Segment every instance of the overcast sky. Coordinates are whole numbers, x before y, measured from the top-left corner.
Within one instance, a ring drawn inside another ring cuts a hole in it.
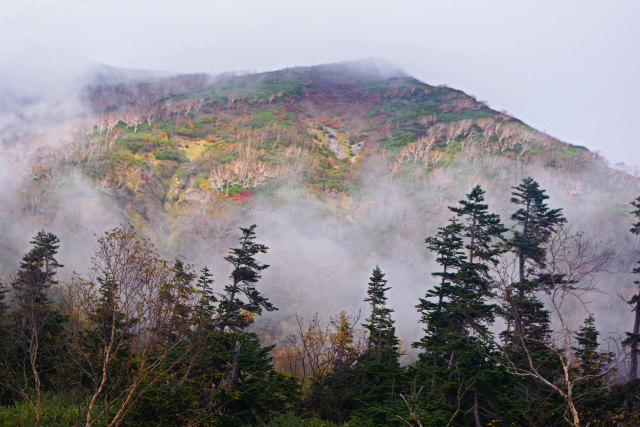
[[[374,57],[388,60],[428,84],[443,84],[463,90],[557,138],[601,152],[612,163],[623,162],[640,168],[640,140],[636,130],[640,115],[640,1],[546,0],[396,0],[392,1],[304,0],[138,0],[0,0],[0,85],[36,91],[57,87],[83,63],[101,63],[119,67],[184,72],[264,71],[287,67]]]

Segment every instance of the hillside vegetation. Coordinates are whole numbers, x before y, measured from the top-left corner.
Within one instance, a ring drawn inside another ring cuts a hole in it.
[[[1,365],[8,374],[0,382],[0,422],[19,424],[152,425],[558,425],[633,425],[639,419],[636,370],[625,355],[640,343],[633,328],[637,289],[634,276],[640,244],[629,229],[636,220],[640,179],[610,168],[597,154],[546,135],[456,89],[431,86],[373,60],[259,73],[217,76],[191,75],[142,81],[101,77],[82,91],[85,113],[12,143],[7,175],[15,176],[16,188],[4,189],[6,201],[0,208],[0,265],[7,291],[0,287]],[[266,245],[255,243],[255,222]],[[260,261],[268,248],[270,269]],[[26,251],[28,235],[36,236]]]

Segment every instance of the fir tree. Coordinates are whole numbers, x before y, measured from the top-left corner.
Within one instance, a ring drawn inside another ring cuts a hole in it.
[[[254,242],[256,224],[246,228],[241,228],[240,248],[232,248],[230,254],[224,259],[234,267],[230,277],[231,283],[224,287],[225,293],[221,299],[219,306],[219,322],[222,329],[228,328],[233,331],[241,331],[253,323],[253,315],[260,315],[263,309],[270,311],[277,309],[256,289],[255,285],[261,277],[261,272],[270,265],[262,264],[254,258],[259,253],[267,253],[268,246]],[[247,301],[242,299],[243,295]]]
[[[351,394],[353,402],[349,405],[344,405],[356,411],[360,412],[362,420],[374,425],[387,425],[395,421],[395,415],[383,408],[397,399],[397,390],[400,374],[399,353],[399,341],[395,332],[394,321],[390,314],[394,311],[386,306],[386,292],[391,288],[386,286],[387,282],[380,268],[376,266],[370,278],[367,291],[367,298],[363,299],[370,304],[370,314],[363,325],[368,332],[366,347],[351,372],[341,373],[345,378],[341,383],[347,390],[341,390],[343,395],[349,396],[349,388],[357,390],[357,395]],[[349,386],[353,383],[357,387]]]
[[[598,349],[599,345],[598,339],[599,333],[595,326],[595,321],[594,317],[591,313],[585,320],[583,324],[575,334],[576,338],[577,346],[573,348],[578,362],[577,367],[579,376],[596,376],[600,374],[611,360],[613,354],[600,352]]]
[[[502,223],[498,214],[488,213],[488,205],[484,203],[484,192],[478,184],[467,195],[467,199],[459,201],[460,207],[448,207],[457,214],[463,222],[462,236],[466,238],[467,260],[462,263],[456,276],[453,288],[454,298],[457,303],[460,321],[470,332],[475,332],[483,335],[487,333],[487,327],[494,319],[494,305],[487,304],[486,300],[491,294],[491,281],[488,275],[489,263],[494,265],[498,263],[497,256],[504,250],[499,246],[503,239],[503,235],[507,230]]]
[[[485,191],[477,184],[467,196],[466,200],[459,200],[460,207],[449,207],[449,209],[457,214],[464,222],[464,228],[463,237],[468,238],[468,243],[464,246],[468,251],[468,262],[473,265],[475,261],[498,263],[496,257],[502,251],[496,243],[502,239],[502,236],[507,230],[501,222],[499,215],[488,212],[488,205],[484,203],[484,197]]]
[[[638,364],[640,353],[640,280],[638,280],[633,282],[638,288],[638,293],[633,296],[628,302],[632,307],[632,311],[634,311],[634,323],[632,332],[627,332],[627,338],[622,342],[625,346],[629,347],[631,363],[631,370],[630,374],[632,379],[639,379]],[[629,231],[636,236],[640,236],[640,196],[630,204],[636,209],[632,213],[638,220]],[[640,267],[632,269],[634,274],[640,274]]]
[[[452,345],[452,353],[449,364],[455,367],[457,379],[465,384],[480,382],[479,377],[488,382],[494,373],[494,366],[487,362],[485,354],[489,352],[484,341],[490,334],[487,326],[493,323],[496,306],[487,302],[491,294],[492,281],[489,275],[489,265],[496,265],[498,261],[497,256],[504,251],[499,245],[503,240],[503,235],[507,230],[502,223],[499,216],[488,211],[488,205],[484,203],[484,192],[478,184],[466,196],[466,200],[460,200],[458,207],[448,207],[462,220],[463,228],[461,234],[466,240],[467,260],[461,264],[451,288],[451,312],[455,323],[460,325],[458,330],[450,330],[448,340]],[[481,425],[480,407],[486,400],[486,394],[481,386],[473,390],[473,399],[465,399],[464,404],[472,407],[467,411],[472,413],[475,425]]]
[[[363,300],[369,303],[370,307],[370,315],[363,325],[369,332],[367,346],[369,351],[374,355],[377,362],[390,358],[397,360],[398,356],[398,340],[395,334],[394,320],[390,317],[393,310],[386,306],[386,291],[391,288],[385,286],[387,282],[380,268],[377,265],[371,276],[367,292],[368,297]]]
[[[441,267],[441,271],[432,273],[433,276],[439,278],[440,282],[427,292],[416,307],[421,313],[421,322],[426,324],[425,335],[420,341],[413,344],[423,350],[421,357],[427,364],[436,367],[448,363],[447,359],[451,356],[450,343],[447,338],[447,334],[454,330],[459,330],[459,324],[455,323],[453,305],[454,291],[453,287],[458,272],[466,260],[463,250],[464,244],[461,235],[464,226],[452,218],[447,226],[441,227],[435,237],[429,237],[425,240],[428,249],[436,253],[436,260]]]
[[[195,323],[199,325],[211,325],[214,319],[217,299],[213,290],[213,285],[214,281],[209,269],[205,265],[202,269],[196,284],[196,292],[198,296],[198,301],[196,305],[195,312],[196,318]]]
[[[32,387],[35,401],[30,405],[34,410],[36,424],[40,423],[40,399],[43,390],[51,387],[61,361],[59,359],[64,348],[65,341],[63,324],[66,319],[49,299],[48,292],[50,288],[58,283],[55,277],[58,268],[63,267],[55,258],[59,247],[59,239],[53,234],[41,230],[30,243],[34,246],[22,259],[18,270],[12,283],[14,300],[17,304],[17,309],[12,315],[14,326],[12,330],[17,347],[14,355],[16,364],[12,367],[24,371],[17,376],[28,380],[28,386],[23,385],[15,386],[17,390],[26,400],[28,387]]]
[[[545,265],[545,245],[551,236],[566,220],[562,214],[562,209],[550,209],[545,202],[549,197],[531,177],[524,179],[519,186],[513,188],[511,202],[521,207],[510,217],[516,222],[513,236],[505,245],[517,256],[518,280],[509,291],[508,299],[511,306],[509,311],[508,320],[513,323],[513,335],[511,339],[511,344],[514,349],[521,348],[523,338],[540,339],[549,332],[549,314],[534,294],[541,288],[535,274],[536,269]]]
[[[0,372],[7,372],[9,368],[7,364],[12,356],[14,349],[14,344],[11,335],[12,324],[11,326],[8,310],[9,306],[5,302],[8,290],[2,281],[0,281]],[[14,396],[11,390],[10,385],[5,383],[5,377],[0,377],[0,405],[6,405],[11,403]]]
[[[194,292],[193,282],[195,275],[192,271],[188,271],[183,261],[179,259],[176,259],[173,266],[174,280],[171,286],[166,287],[171,290],[161,294],[166,300],[168,306],[172,307],[172,321],[167,324],[165,334],[169,342],[174,343],[186,341],[192,317],[191,298]]]

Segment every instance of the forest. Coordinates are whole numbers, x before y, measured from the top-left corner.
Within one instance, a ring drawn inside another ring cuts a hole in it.
[[[569,224],[561,207],[553,207],[545,190],[532,178],[526,178],[501,197],[512,206],[509,229],[485,202],[485,192],[478,184],[449,209],[451,218],[423,242],[439,268],[423,280],[424,296],[405,309],[419,312],[421,337],[416,343],[399,341],[393,311],[388,305],[387,290],[404,284],[386,282],[383,265],[373,267],[368,283],[362,282],[362,299],[369,309],[361,314],[341,312],[327,320],[313,313],[294,313],[292,333],[274,339],[261,331],[257,321],[268,312],[278,310],[260,285],[269,248],[260,242],[257,225],[239,228],[238,243],[224,259],[232,271],[225,284],[215,283],[208,267],[197,269],[185,258],[165,259],[151,240],[131,225],[122,225],[98,235],[88,271],[63,281],[56,278],[63,267],[56,258],[63,243],[54,233],[43,230],[34,236],[18,267],[0,286],[0,425],[190,425],[347,426],[640,425],[640,384],[638,366],[640,343],[640,290],[628,301],[630,330],[623,337],[597,330],[596,318],[607,313],[591,313],[588,303],[601,296],[598,278],[608,274],[614,253],[588,230]],[[640,237],[640,196],[628,207],[637,222],[629,225],[631,234]],[[417,357],[403,357],[411,347]]]

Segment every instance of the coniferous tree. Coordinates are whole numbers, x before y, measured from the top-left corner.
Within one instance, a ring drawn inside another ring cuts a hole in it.
[[[369,332],[367,344],[367,350],[374,359],[378,362],[385,360],[397,360],[398,356],[398,340],[395,334],[394,320],[390,317],[393,310],[387,307],[386,302],[387,298],[385,292],[391,288],[385,286],[387,282],[380,268],[377,265],[371,276],[367,293],[368,297],[363,300],[369,303],[370,309],[370,315],[363,325]]]
[[[40,422],[41,395],[43,390],[51,387],[60,363],[59,359],[65,343],[63,323],[65,318],[49,299],[48,290],[58,283],[55,277],[58,268],[63,266],[55,259],[59,246],[59,239],[53,234],[41,230],[30,243],[35,246],[23,257],[18,270],[12,283],[14,300],[17,304],[17,310],[12,313],[13,325],[11,331],[14,335],[16,347],[12,369],[15,390],[27,400],[32,400],[28,395],[29,388],[34,392],[35,399],[30,405],[34,410],[36,425]]]
[[[472,398],[466,399],[465,405],[471,406],[470,411],[473,416],[473,421],[477,426],[481,425],[480,407],[485,401],[482,391],[490,389],[482,386],[482,382],[492,381],[495,367],[488,360],[485,354],[489,352],[485,339],[490,335],[488,327],[494,322],[495,305],[488,302],[488,298],[492,296],[492,281],[489,275],[489,266],[498,264],[497,256],[504,250],[499,246],[503,239],[503,235],[507,230],[502,223],[499,216],[488,211],[488,206],[484,201],[484,192],[478,184],[467,195],[465,200],[460,200],[457,207],[448,207],[461,219],[463,226],[461,235],[466,239],[467,260],[462,263],[451,286],[452,294],[452,314],[460,328],[450,333],[449,342],[454,343],[451,361],[455,366],[457,378],[465,384],[480,384],[473,388]]]
[[[97,277],[99,298],[95,307],[88,315],[92,327],[82,332],[78,339],[78,353],[80,357],[78,361],[82,375],[79,382],[91,390],[98,390],[102,398],[108,401],[120,393],[127,386],[127,381],[134,369],[134,356],[131,346],[133,336],[130,330],[138,322],[134,319],[127,319],[118,302],[119,286],[112,276]],[[87,410],[87,421],[93,417],[93,409],[98,403],[98,399],[92,399]],[[109,375],[99,375],[103,372],[109,372]]]
[[[3,282],[0,280],[0,372],[7,372],[9,368],[8,364],[13,355],[13,351],[14,347],[11,338],[10,331],[11,327],[8,310],[9,306],[5,302],[8,291]],[[0,405],[11,404],[13,394],[7,384],[1,378],[0,381]]]
[[[595,326],[595,318],[591,313],[585,320],[583,324],[575,334],[576,337],[577,347],[573,348],[577,359],[577,368],[579,376],[596,376],[600,374],[611,360],[613,354],[606,352],[602,352],[598,350],[600,344],[598,341],[599,333]]]
[[[529,407],[519,411],[519,422],[548,423],[552,418],[550,413],[565,407],[564,403],[556,389],[544,382],[544,379],[562,377],[562,365],[548,344],[552,332],[550,314],[536,294],[546,289],[549,290],[566,282],[562,275],[551,275],[544,271],[546,263],[547,247],[552,237],[566,221],[562,213],[562,209],[550,209],[546,202],[549,197],[536,181],[529,177],[524,179],[520,185],[513,187],[511,202],[519,208],[510,216],[514,223],[512,236],[505,244],[505,248],[514,255],[515,276],[505,280],[504,303],[501,312],[507,323],[507,328],[502,333],[504,354],[512,371],[525,370],[535,370],[535,375],[514,380],[514,388]]]
[[[480,186],[475,186],[467,196],[467,200],[461,200],[458,207],[448,207],[451,211],[455,212],[462,221],[463,226],[461,234],[466,240],[467,258],[462,263],[456,275],[452,289],[457,307],[459,321],[469,334],[474,333],[481,335],[487,334],[487,326],[494,321],[494,305],[487,303],[487,299],[491,294],[491,280],[488,276],[489,264],[496,265],[498,261],[497,256],[504,250],[499,246],[503,239],[503,233],[507,231],[497,214],[489,213],[487,204],[483,203],[485,193]]]
[[[634,311],[634,321],[632,333],[627,332],[627,337],[623,342],[624,345],[629,347],[631,363],[631,370],[630,374],[632,379],[639,379],[638,365],[640,353],[640,280],[633,283],[638,287],[638,291],[628,302],[632,307],[632,311]],[[640,236],[640,196],[630,204],[636,209],[632,212],[638,221],[631,227],[630,232],[637,236]],[[632,269],[634,274],[640,274],[640,267]]]
[[[354,378],[358,394],[354,401],[353,408],[360,413],[362,422],[380,425],[387,425],[396,419],[387,406],[397,400],[397,391],[400,380],[399,349],[399,341],[396,335],[394,321],[391,316],[393,310],[388,308],[386,292],[390,289],[379,266],[376,266],[372,273],[364,301],[369,303],[370,313],[363,326],[368,332],[366,346],[351,374]]]
[[[241,228],[240,248],[232,248],[230,254],[224,259],[233,265],[233,270],[230,277],[231,283],[224,287],[225,293],[221,298],[219,306],[219,322],[222,329],[228,328],[233,331],[241,331],[253,323],[252,315],[260,315],[263,309],[269,311],[278,310],[256,289],[255,285],[261,277],[259,273],[270,266],[256,261],[255,256],[259,253],[266,253],[268,246],[254,242],[256,236],[255,232],[256,224],[246,228]]]
[[[172,286],[167,286],[165,291],[161,293],[161,298],[167,299],[167,305],[172,307],[171,313],[172,319],[165,327],[165,337],[170,343],[185,342],[187,338],[192,317],[191,302],[191,297],[194,292],[193,281],[196,275],[191,271],[189,271],[182,260],[176,259],[173,267],[174,279]]]
[[[596,417],[606,418],[606,410],[612,410],[613,404],[605,391],[606,387],[602,372],[609,370],[615,354],[598,350],[600,345],[598,339],[599,333],[595,325],[594,315],[590,314],[575,334],[577,345],[571,349],[575,351],[576,363],[574,376],[583,379],[576,384],[574,391],[576,398],[576,406],[580,414],[581,421],[587,425],[591,424]]]
[[[500,254],[502,250],[497,243],[503,238],[502,236],[507,230],[501,222],[499,215],[488,212],[488,206],[484,201],[484,197],[485,191],[477,184],[467,196],[466,200],[459,200],[460,207],[449,207],[449,209],[457,214],[464,222],[464,232],[461,234],[469,240],[465,247],[468,251],[468,262],[473,265],[475,261],[497,263],[496,256]]]
[[[534,294],[540,289],[540,284],[536,277],[536,269],[545,265],[545,245],[551,236],[566,220],[562,213],[562,209],[550,209],[545,202],[549,197],[536,181],[528,176],[518,187],[513,187],[511,202],[521,207],[510,217],[516,222],[513,237],[505,244],[517,257],[517,282],[513,283],[507,298],[510,306],[507,317],[513,328],[513,333],[511,337],[507,336],[513,349],[521,348],[524,338],[530,338],[539,340],[549,333],[549,314],[542,303]]]
[[[211,325],[214,319],[217,299],[212,287],[214,282],[210,270],[205,265],[202,269],[196,284],[196,292],[198,295],[198,301],[196,305],[195,313],[196,317],[195,322],[196,325]]]
[[[218,308],[218,323],[221,331],[229,330],[233,336],[228,339],[234,341],[230,369],[225,375],[222,383],[233,384],[240,378],[240,359],[243,343],[248,339],[250,334],[244,336],[240,333],[254,323],[254,315],[260,315],[263,309],[270,311],[277,309],[254,287],[261,277],[261,272],[270,266],[261,263],[254,258],[258,253],[266,253],[268,246],[254,242],[256,236],[255,232],[256,224],[246,228],[241,228],[240,248],[232,248],[230,254],[224,259],[234,267],[230,275],[231,283],[225,286],[225,293],[221,298]]]
[[[441,271],[432,273],[433,276],[439,278],[440,282],[427,292],[416,307],[421,313],[421,322],[426,325],[424,338],[412,345],[423,350],[421,358],[427,358],[434,367],[442,366],[447,360],[450,355],[446,333],[453,328],[457,329],[459,325],[454,325],[452,308],[453,288],[457,273],[466,260],[463,250],[464,244],[461,235],[464,226],[452,218],[447,226],[441,227],[435,237],[429,237],[425,240],[428,249],[436,254],[436,261],[441,267]]]

